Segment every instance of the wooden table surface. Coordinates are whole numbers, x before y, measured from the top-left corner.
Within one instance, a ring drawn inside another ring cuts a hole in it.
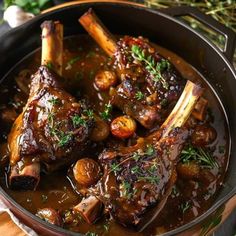
[[[26,236],[26,234],[11,220],[10,216],[6,213],[2,213],[1,215],[0,213],[0,235],[3,236]]]

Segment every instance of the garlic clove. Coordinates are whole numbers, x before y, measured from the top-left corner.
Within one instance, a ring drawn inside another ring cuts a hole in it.
[[[34,14],[26,12],[21,8],[19,6],[13,5],[9,7],[4,11],[3,19],[6,21],[7,21],[11,28],[17,27],[18,26],[33,18],[34,16]]]

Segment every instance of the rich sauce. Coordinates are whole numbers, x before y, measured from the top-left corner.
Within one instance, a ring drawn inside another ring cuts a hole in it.
[[[64,227],[73,231],[83,233],[96,233],[98,235],[110,235],[114,236],[119,235],[153,235],[168,231],[189,222],[207,210],[211,205],[222,184],[227,167],[228,159],[228,131],[225,117],[219,102],[202,77],[197,71],[177,55],[161,47],[156,46],[160,54],[172,62],[184,78],[194,81],[200,81],[205,84],[206,90],[203,96],[208,100],[209,106],[207,115],[209,118],[210,124],[217,132],[217,139],[208,147],[213,149],[213,154],[218,164],[219,168],[205,171],[205,178],[201,181],[187,179],[179,177],[177,182],[173,189],[165,207],[159,217],[146,229],[141,234],[121,226],[113,221],[104,217],[94,224],[90,226],[79,216],[69,224],[65,223]],[[20,113],[27,99],[28,85],[30,79],[30,75],[36,71],[40,64],[40,50],[37,51],[28,56],[17,65],[2,83],[0,89],[0,112],[2,113],[0,127],[0,163],[1,167],[0,178],[0,184],[5,191],[23,207],[34,214],[41,208],[50,207],[59,210],[64,217],[68,209],[79,203],[82,197],[74,190],[67,174],[68,167],[48,175],[43,173],[41,177],[40,183],[36,191],[14,191],[8,188],[6,175],[8,170],[7,147],[6,143],[8,134],[15,117]],[[64,59],[63,76],[63,82],[65,89],[78,99],[82,97],[87,99],[97,113],[102,112],[109,100],[109,96],[108,92],[99,92],[94,85],[94,78],[96,74],[101,67],[109,67],[109,59],[101,49],[87,36],[80,35],[65,39],[63,61]],[[92,148],[90,153],[87,156],[95,159],[104,146],[102,144]]]

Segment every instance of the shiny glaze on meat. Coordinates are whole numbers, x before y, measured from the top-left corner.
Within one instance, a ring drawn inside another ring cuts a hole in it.
[[[11,190],[7,188],[7,184],[5,180],[4,169],[7,171],[8,167],[7,163],[6,138],[12,124],[12,116],[20,113],[23,105],[26,101],[27,95],[22,91],[24,87],[27,94],[27,86],[21,86],[21,91],[14,82],[7,83],[6,79],[1,88],[1,112],[5,117],[1,116],[1,145],[0,149],[1,157],[1,186],[18,202],[28,210],[35,214],[39,208],[52,207],[59,210],[64,217],[64,227],[71,230],[84,233],[88,232],[95,232],[102,235],[152,235],[159,232],[164,232],[177,227],[190,221],[208,209],[214,199],[222,184],[228,161],[227,148],[228,132],[226,126],[224,115],[216,98],[209,89],[205,93],[204,97],[208,99],[209,107],[206,119],[202,122],[197,121],[191,117],[188,122],[190,133],[194,132],[196,125],[211,125],[217,132],[216,140],[208,146],[212,151],[218,163],[219,167],[211,170],[205,168],[201,170],[200,176],[196,179],[186,179],[179,176],[165,207],[160,217],[142,233],[138,233],[119,225],[112,220],[107,219],[106,215],[93,225],[86,224],[79,216],[70,218],[70,212],[67,210],[79,202],[82,197],[67,177],[67,169],[47,175],[42,175],[38,190],[24,192]],[[109,92],[101,92],[97,91],[93,84],[95,74],[101,67],[105,68],[109,68],[109,61],[105,55],[88,36],[80,36],[66,39],[65,43],[63,79],[62,81],[64,88],[78,99],[85,97],[93,106],[92,108],[98,113],[104,111],[104,105],[108,103],[109,99]],[[189,65],[176,55],[162,48],[158,47],[160,54],[169,59],[176,67],[183,77],[192,80],[202,80],[201,76]],[[23,81],[29,80],[28,74],[34,74],[40,63],[40,55],[38,51],[21,62],[8,78],[14,81],[13,78],[19,77],[19,73],[26,69]],[[127,141],[120,141],[110,136],[108,143],[91,144],[91,149],[86,153],[86,157],[90,157],[96,159],[99,153],[105,148],[116,146],[123,146],[135,143],[136,137],[132,138]],[[141,136],[148,135],[149,131],[144,130],[141,126],[138,126],[137,135]],[[115,117],[122,113],[118,110],[114,110],[111,116]]]
[[[14,123],[10,132],[8,139],[10,158],[11,173],[9,178],[9,182],[12,188],[19,189],[36,189],[39,179],[38,174],[40,167],[44,167],[47,172],[53,171],[67,164],[71,163],[80,156],[87,146],[89,135],[94,121],[86,115],[87,107],[82,102],[78,102],[71,95],[63,90],[59,84],[60,78],[53,73],[46,66],[41,66],[37,72],[31,77],[30,92],[26,105],[23,110]],[[73,117],[81,118],[82,116],[87,125],[74,124]]]

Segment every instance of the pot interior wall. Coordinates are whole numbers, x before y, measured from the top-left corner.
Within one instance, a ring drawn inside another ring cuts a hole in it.
[[[227,66],[227,62],[205,41],[188,29],[166,15],[149,10],[143,10],[142,8],[130,6],[125,4],[105,3],[87,4],[77,6],[69,7],[52,12],[36,17],[32,22],[28,23],[21,27],[16,29],[4,36],[4,40],[0,37],[0,55],[5,55],[0,57],[0,78],[21,59],[33,50],[40,46],[40,24],[45,20],[59,20],[64,24],[65,30],[65,35],[71,35],[85,32],[78,22],[78,18],[90,7],[93,7],[97,14],[110,30],[115,34],[131,34],[135,36],[142,35],[149,38],[152,41],[178,54],[188,62],[194,66],[199,72],[203,74],[217,94],[222,102],[229,120],[232,144],[236,143],[236,99],[234,93],[236,86],[236,82],[232,70]],[[233,167],[236,166],[236,151],[235,144],[232,148],[228,175],[226,183],[218,198],[219,199],[225,196],[236,186],[236,172]]]

